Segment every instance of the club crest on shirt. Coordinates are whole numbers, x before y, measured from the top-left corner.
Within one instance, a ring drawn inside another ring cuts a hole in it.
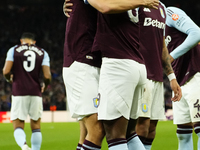
[[[99,95],[95,98],[93,98],[94,107],[96,107],[96,109],[99,105],[100,101],[100,94],[97,94]]]
[[[142,106],[142,110],[143,112],[147,112],[148,111],[148,107],[146,103],[143,103]]]
[[[165,18],[164,12],[162,8],[160,8],[160,12],[162,17]]]
[[[177,14],[173,14],[172,17],[173,20],[176,21],[179,19],[179,15]]]

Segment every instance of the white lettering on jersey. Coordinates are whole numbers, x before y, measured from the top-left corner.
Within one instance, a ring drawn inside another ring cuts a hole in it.
[[[171,36],[168,35],[165,40],[166,47],[167,45],[168,47],[168,45],[171,41]]]
[[[37,48],[38,47],[33,46],[29,46],[29,50],[36,51],[34,52],[38,53],[39,56],[43,55],[42,51]]]
[[[32,46],[23,45],[19,47],[15,50],[18,52],[20,52],[24,50],[31,50],[36,52],[36,54],[37,52],[39,56],[43,55],[43,52],[37,48],[38,47]]]
[[[151,12],[149,8],[144,8],[143,11],[146,12]]]
[[[162,29],[166,28],[165,27],[165,23],[161,22],[156,19],[157,20],[152,20],[152,18],[145,18],[144,23],[143,25],[146,26],[151,26],[156,27]]]
[[[21,51],[29,49],[28,48],[28,46],[27,45],[23,45],[19,47],[15,50],[20,53]]]
[[[132,10],[128,10],[127,12],[129,17],[132,22],[137,23],[139,22],[138,9],[136,9],[136,16],[133,15]]]

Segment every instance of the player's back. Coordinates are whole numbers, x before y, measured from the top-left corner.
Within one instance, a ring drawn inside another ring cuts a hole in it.
[[[65,36],[64,51],[64,62],[63,67],[68,67],[75,61],[88,64],[93,66],[100,67],[101,63],[101,57],[100,52],[95,54],[91,53],[93,44],[93,41],[96,33],[97,19],[97,10],[95,9],[91,6],[84,3],[83,0],[71,0],[70,2],[74,3],[73,4],[72,8],[72,12],[70,12],[70,16],[67,20]],[[98,51],[96,50],[94,49],[94,51]]]
[[[158,8],[159,9],[152,9],[141,7],[139,9],[140,30],[140,53],[141,51],[143,58],[144,56],[145,63],[147,70],[147,75],[148,79],[149,79],[162,82],[163,80],[162,58],[163,45],[164,35],[165,23],[166,19],[165,6],[160,1]]]
[[[40,71],[41,73],[43,59],[45,54],[44,50],[34,45],[22,44],[23,45],[18,45],[10,49],[13,49],[13,59],[14,59],[12,71],[14,73],[13,74],[12,95],[16,96],[29,95],[41,96],[40,76]]]
[[[138,15],[137,10],[128,10],[130,11],[118,14],[104,14],[98,13],[98,17],[97,32],[95,39],[95,44],[97,44],[98,45],[102,52],[102,56],[105,57],[111,58],[126,59],[131,59],[136,61],[140,63],[143,63],[143,59],[139,51],[139,32]]]

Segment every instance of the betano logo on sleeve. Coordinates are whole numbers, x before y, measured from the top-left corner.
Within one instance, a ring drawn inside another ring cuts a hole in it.
[[[177,14],[173,14],[172,17],[173,20],[176,21],[179,19],[179,15]]]

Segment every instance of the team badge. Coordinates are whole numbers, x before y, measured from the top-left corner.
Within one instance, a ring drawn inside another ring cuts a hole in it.
[[[160,8],[160,12],[162,17],[165,18],[164,12],[162,8]]]
[[[100,101],[100,94],[97,94],[99,95],[95,98],[93,98],[94,107],[96,107],[96,109],[99,105]]]
[[[176,21],[179,19],[179,15],[177,14],[173,14],[172,17],[173,20]]]
[[[142,111],[146,113],[148,111],[148,107],[147,104],[143,103],[142,106]]]

